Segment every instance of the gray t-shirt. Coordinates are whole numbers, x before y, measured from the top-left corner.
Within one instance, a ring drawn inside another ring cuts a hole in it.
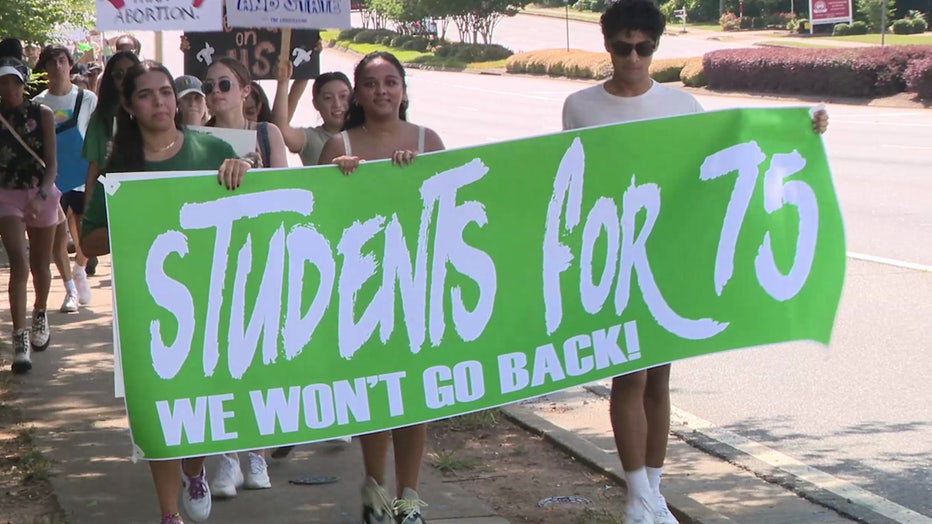
[[[302,128],[306,138],[305,144],[299,153],[299,156],[304,166],[313,166],[318,165],[319,158],[325,143],[334,135],[321,126],[309,128]]]

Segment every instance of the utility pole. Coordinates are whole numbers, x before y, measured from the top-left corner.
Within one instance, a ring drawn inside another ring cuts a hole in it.
[[[886,22],[887,6],[887,0],[882,0],[881,19],[881,46],[883,47],[885,44]]]
[[[565,0],[565,16],[566,38],[566,49],[568,53],[570,50],[570,37],[569,20],[569,16],[568,12],[569,8],[569,0]]]

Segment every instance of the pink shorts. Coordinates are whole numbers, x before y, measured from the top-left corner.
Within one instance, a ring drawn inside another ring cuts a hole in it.
[[[37,227],[41,228],[53,226],[60,222],[59,212],[61,194],[57,187],[53,186],[52,190],[48,192],[47,198],[43,201],[39,209],[31,209],[30,204],[37,194],[38,188],[24,189],[14,189],[0,188],[0,218],[10,216],[17,216],[25,223],[26,227]]]

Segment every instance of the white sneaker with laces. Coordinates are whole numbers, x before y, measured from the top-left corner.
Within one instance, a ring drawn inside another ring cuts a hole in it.
[[[86,272],[84,267],[75,264],[72,271],[74,284],[77,291],[79,305],[86,305],[90,303],[91,299],[91,289],[88,281]]]
[[[209,518],[211,510],[211,495],[206,476],[206,471],[203,467],[200,474],[193,477],[188,477],[182,470],[182,506],[186,514],[192,521],[199,522],[205,521]]]
[[[669,509],[665,499],[662,494],[657,493],[654,502],[654,507],[653,516],[655,524],[679,524],[679,522]]]
[[[386,490],[371,477],[367,477],[362,488],[363,516],[362,520],[364,524],[394,524],[395,522],[393,509],[388,497]]]
[[[401,498],[395,499],[392,505],[396,518],[397,524],[426,524],[420,512],[422,507],[427,507],[427,505],[419,496],[416,491],[406,487],[403,489]]]
[[[642,497],[638,497],[637,500],[631,501],[629,500],[625,508],[625,514],[623,520],[623,524],[656,524],[654,517],[653,518],[654,510],[650,501]]]
[[[244,482],[244,478],[240,466],[238,454],[225,454],[220,456],[216,473],[210,482],[210,490],[213,498],[222,499],[234,498],[237,494],[236,489],[242,486]]]
[[[76,294],[68,292],[65,297],[60,310],[63,313],[73,313],[79,310],[78,298]]]
[[[50,332],[47,320],[47,312],[43,310],[33,310],[32,319],[32,325],[30,335],[30,342],[32,351],[41,352],[48,348],[50,341]]]
[[[249,466],[245,476],[244,488],[252,490],[259,489],[267,489],[271,488],[270,479],[268,473],[266,461],[259,453],[248,452]]]

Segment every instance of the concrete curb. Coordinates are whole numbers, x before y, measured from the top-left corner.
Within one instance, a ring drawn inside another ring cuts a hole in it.
[[[555,425],[518,404],[501,407],[502,412],[511,420],[528,431],[542,436],[553,444],[574,456],[581,462],[620,483],[625,486],[623,472],[616,455],[605,452],[587,440],[569,431]],[[672,481],[663,492],[671,510],[682,524],[727,524],[736,522],[717,513],[688,497]]]

